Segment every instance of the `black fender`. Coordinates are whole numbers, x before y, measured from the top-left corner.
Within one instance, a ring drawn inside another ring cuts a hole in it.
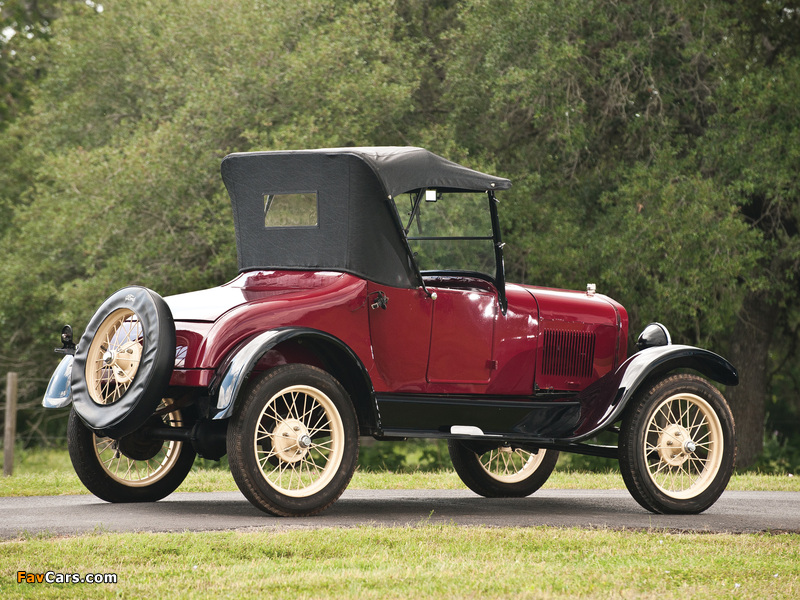
[[[231,416],[246,379],[260,359],[270,350],[283,342],[294,339],[301,339],[312,342],[321,342],[334,347],[344,355],[359,372],[362,379],[358,384],[362,385],[368,396],[369,409],[371,413],[369,417],[373,423],[378,424],[378,411],[373,388],[367,370],[358,356],[349,346],[339,339],[325,332],[309,328],[297,327],[283,327],[267,331],[255,336],[239,347],[229,359],[219,382],[216,407],[219,411],[212,419],[217,420],[226,419]],[[360,404],[357,398],[352,398],[356,409],[363,405],[363,397]],[[339,381],[348,389],[347,382]]]
[[[651,378],[661,376],[677,369],[691,369],[718,383],[730,386],[739,384],[739,377],[736,368],[724,358],[710,351],[690,346],[669,344],[645,349],[629,357],[619,368],[596,381],[578,394],[575,399],[581,403],[581,418],[574,432],[574,437],[562,441],[579,442],[590,438],[619,420],[628,403],[644,383]]]

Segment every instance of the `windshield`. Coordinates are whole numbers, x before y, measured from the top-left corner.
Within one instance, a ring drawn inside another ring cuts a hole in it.
[[[396,207],[406,230],[407,241],[421,273],[435,271],[457,271],[479,273],[496,280],[496,262],[489,199],[486,193],[446,193],[422,190],[421,194],[408,194],[395,199]]]

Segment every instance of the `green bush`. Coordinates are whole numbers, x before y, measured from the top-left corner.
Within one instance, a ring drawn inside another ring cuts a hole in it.
[[[800,474],[800,448],[792,443],[793,440],[782,438],[778,432],[772,432],[774,433],[765,435],[763,451],[751,469],[764,474],[791,474],[796,475]]]
[[[434,440],[380,441],[364,438],[361,443],[358,465],[361,471],[385,471],[404,472],[452,470],[452,465],[445,440]]]

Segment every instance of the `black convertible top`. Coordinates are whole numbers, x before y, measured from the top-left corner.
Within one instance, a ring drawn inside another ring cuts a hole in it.
[[[420,286],[419,274],[413,262],[392,198],[403,193],[426,189],[475,192],[509,189],[510,180],[471,170],[418,147],[359,147],[309,150],[239,153],[229,154],[222,162],[222,176],[232,201],[240,272],[258,269],[321,269],[349,272],[383,284],[407,288]],[[308,227],[265,227],[265,198],[270,195],[317,193],[317,225]]]

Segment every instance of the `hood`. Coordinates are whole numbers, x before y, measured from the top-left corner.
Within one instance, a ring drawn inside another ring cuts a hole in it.
[[[554,324],[581,323],[589,325],[607,325],[618,326],[620,317],[619,310],[621,306],[610,298],[601,294],[590,294],[584,292],[529,286],[521,286],[534,297],[538,305],[540,321],[549,322]]]

